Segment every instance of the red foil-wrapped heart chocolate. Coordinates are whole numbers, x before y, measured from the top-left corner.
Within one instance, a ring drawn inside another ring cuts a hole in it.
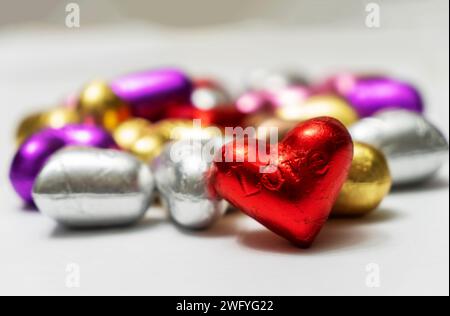
[[[353,148],[351,137],[345,127],[337,120],[326,117],[322,117],[309,120],[299,124],[279,143],[272,146],[252,139],[236,140],[225,145],[217,156],[209,176],[211,190],[271,230],[300,247],[309,247],[330,215],[331,210],[346,179],[352,162]],[[261,152],[261,145],[271,155],[259,154],[255,157],[254,153]]]

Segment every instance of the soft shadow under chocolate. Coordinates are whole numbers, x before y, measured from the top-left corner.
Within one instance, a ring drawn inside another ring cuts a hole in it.
[[[96,227],[76,228],[72,228],[57,224],[49,236],[52,238],[80,238],[98,236],[102,236],[120,234],[127,234],[150,230],[162,225],[168,224],[168,220],[164,215],[159,214],[156,216],[146,217],[136,223],[125,225],[121,225],[110,227]]]
[[[437,191],[449,188],[449,183],[448,179],[437,177],[435,177],[428,180],[422,182],[411,184],[406,185],[394,186],[391,191],[391,194],[396,195],[394,194],[408,193],[419,192],[417,193],[424,192]]]
[[[193,230],[184,228],[178,225],[175,225],[180,233],[190,236],[198,237],[215,238],[226,237],[238,235],[240,231],[239,226],[239,221],[245,219],[241,213],[237,211],[234,211],[228,214],[227,214],[211,227],[209,229],[199,230]]]
[[[386,235],[379,232],[374,232],[368,225],[376,224],[388,221],[397,220],[401,218],[395,211],[387,209],[379,209],[374,212],[363,217],[353,218],[335,218],[328,221],[311,247],[307,249],[303,249],[299,248],[268,230],[263,228],[256,230],[244,231],[238,236],[238,240],[241,245],[255,250],[280,254],[297,255],[313,255],[321,253],[328,253],[365,249],[386,243],[389,239]]]

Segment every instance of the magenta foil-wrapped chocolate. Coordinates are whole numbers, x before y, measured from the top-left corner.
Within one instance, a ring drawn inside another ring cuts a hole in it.
[[[385,109],[401,109],[423,113],[423,100],[418,90],[411,84],[384,76],[360,76],[346,73],[335,76],[329,79],[316,90],[315,93],[332,92],[338,94],[344,97],[348,100],[358,113],[360,117],[365,117],[370,116],[379,111]]]
[[[183,105],[190,104],[190,97],[192,90],[192,84],[187,75],[180,71],[175,69],[159,69],[155,70],[142,72],[126,75],[116,79],[110,83],[110,87],[119,98],[128,103],[134,116],[148,119],[154,121],[161,119],[164,113],[166,107],[174,105]]]
[[[243,94],[236,100],[235,105],[239,112],[247,114],[253,114],[267,110],[271,111],[280,107],[301,105],[307,98],[310,94],[309,90],[306,86],[298,85],[294,85],[271,90],[264,90],[248,91]]]
[[[15,190],[22,199],[27,203],[32,203],[32,189],[36,178],[50,156],[60,149],[70,145],[104,148],[117,148],[116,144],[108,132],[98,127],[81,125],[69,125],[60,129],[45,129],[33,135],[22,144],[18,150],[13,160],[10,170],[10,180]]]
[[[268,91],[267,96],[273,108],[277,108],[289,106],[300,106],[304,103],[311,93],[309,88],[303,85],[294,85],[283,88],[277,89],[273,91]]]
[[[257,113],[270,107],[270,104],[266,94],[260,91],[248,91],[237,98],[235,105],[238,111],[242,113],[248,114],[252,114]]]

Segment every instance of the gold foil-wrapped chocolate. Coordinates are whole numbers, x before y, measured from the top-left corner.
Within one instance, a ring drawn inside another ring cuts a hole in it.
[[[136,118],[125,121],[114,130],[113,135],[114,138],[119,147],[132,153],[143,161],[149,161],[156,157],[162,150],[164,144],[164,140],[157,132],[152,124],[144,119]]]
[[[42,128],[40,120],[41,114],[42,113],[34,113],[32,114],[27,116],[20,122],[16,131],[16,141],[17,145],[20,145],[26,139],[33,134],[38,131]]]
[[[151,123],[144,119],[138,118],[134,118],[136,119],[131,119],[126,121],[121,124],[114,130],[113,135],[114,138],[119,147],[125,150],[130,150],[139,138],[146,134],[148,129],[150,129]]]
[[[80,121],[80,117],[76,111],[72,109],[63,107],[59,107],[46,111],[32,114],[26,117],[20,122],[16,132],[16,143],[19,145],[26,139],[35,133],[45,128],[60,128],[66,126],[64,125],[79,123]]]
[[[149,129],[147,134],[142,136],[135,142],[131,148],[131,152],[135,155],[142,160],[147,162],[151,161],[159,155],[162,151],[165,143],[163,139],[153,130]]]
[[[128,106],[116,96],[107,83],[100,81],[93,81],[84,88],[79,97],[78,105],[77,107],[84,121],[88,123],[94,123],[103,127],[109,131],[113,131],[118,125],[129,118],[130,114]]]
[[[163,120],[155,125],[155,129],[159,135],[161,135],[166,142],[170,141],[174,141],[186,139],[208,139],[222,135],[221,130],[217,127],[196,125],[194,121],[184,120]]]
[[[114,139],[121,148],[129,151],[144,161],[150,161],[157,157],[161,152],[165,144],[171,141],[193,138],[198,139],[208,139],[213,137],[222,135],[221,130],[215,127],[196,126],[193,121],[187,120],[163,120],[153,124],[143,119],[132,119],[124,122],[115,129],[113,133]]]
[[[193,125],[193,121],[191,120],[175,119],[166,119],[160,121],[155,124],[154,128],[157,132],[163,139],[166,142],[173,140],[178,140],[180,136],[176,137],[175,138],[174,131],[176,129],[192,129]]]
[[[276,110],[276,116],[284,120],[293,121],[298,122],[321,116],[327,116],[335,118],[342,122],[345,126],[349,126],[359,120],[358,115],[348,102],[340,97],[333,95],[317,95],[308,98],[305,102],[301,104],[282,107]]]
[[[380,151],[369,145],[362,143],[355,142],[354,147],[354,156],[349,175],[333,208],[332,215],[337,216],[362,216],[374,210],[388,193],[391,187],[392,181],[386,159]]]

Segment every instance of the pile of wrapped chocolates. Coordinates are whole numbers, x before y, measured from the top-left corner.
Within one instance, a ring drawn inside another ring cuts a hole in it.
[[[186,229],[198,230],[211,228],[229,209],[234,208],[253,218],[272,231],[300,247],[310,246],[330,216],[362,216],[376,209],[393,186],[420,185],[434,176],[448,158],[448,142],[438,128],[423,116],[424,102],[418,90],[411,84],[388,76],[342,73],[319,82],[308,82],[300,74],[261,70],[249,74],[244,91],[234,96],[218,81],[208,78],[191,78],[180,70],[165,68],[126,75],[107,82],[97,81],[87,84],[77,95],[67,99],[61,106],[28,116],[20,123],[16,133],[17,149],[10,168],[10,180],[16,192],[24,201],[61,225],[73,228],[118,226],[131,225],[140,221],[152,204],[161,203],[174,223]]]

